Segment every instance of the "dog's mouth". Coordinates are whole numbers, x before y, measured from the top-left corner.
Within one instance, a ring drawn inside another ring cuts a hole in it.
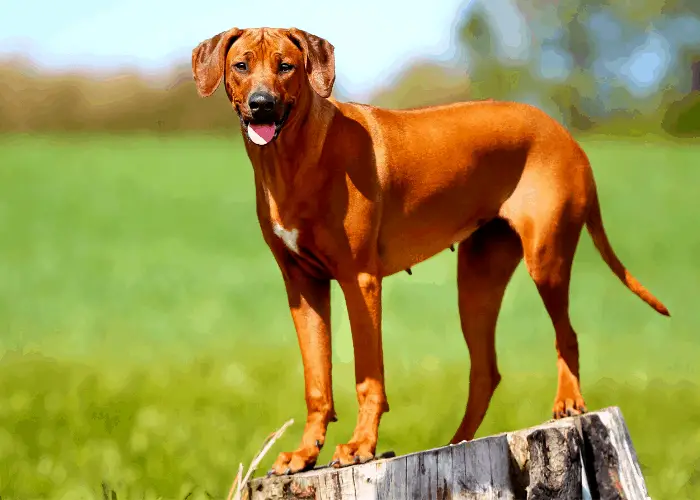
[[[274,141],[279,136],[280,132],[285,124],[291,110],[291,105],[287,105],[280,119],[278,120],[258,120],[251,118],[246,118],[239,112],[241,122],[247,136],[250,141],[259,146],[264,146]]]

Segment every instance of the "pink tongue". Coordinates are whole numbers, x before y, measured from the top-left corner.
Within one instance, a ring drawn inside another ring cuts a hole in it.
[[[273,139],[275,132],[275,124],[248,124],[248,136],[255,144],[260,145],[264,145],[268,143]]]

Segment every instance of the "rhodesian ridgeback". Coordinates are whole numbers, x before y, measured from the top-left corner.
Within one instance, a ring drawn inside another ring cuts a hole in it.
[[[239,122],[254,173],[257,214],[262,234],[281,271],[303,361],[307,418],[299,448],[279,455],[271,473],[288,474],[314,467],[330,422],[335,421],[331,371],[330,282],[335,279],[343,292],[351,325],[359,412],[351,440],[336,447],[331,463],[338,467],[372,460],[376,450],[380,417],[389,410],[385,391],[381,323],[382,279],[409,268],[457,244],[458,305],[462,329],[471,359],[469,393],[465,414],[451,442],[473,439],[500,380],[495,348],[495,329],[504,291],[519,262],[523,259],[553,323],[556,338],[558,385],[553,408],[554,419],[586,412],[579,380],[578,341],[569,316],[569,288],[573,258],[584,224],[604,261],[625,285],[660,314],[669,315],[668,310],[628,272],[613,251],[604,230],[595,182],[587,156],[565,128],[536,107],[514,102],[476,101],[406,110],[391,110],[353,103],[341,103],[330,96],[335,79],[334,48],[328,41],[299,29],[230,29],[200,43],[192,52],[192,70],[198,94],[209,97],[222,82]]]

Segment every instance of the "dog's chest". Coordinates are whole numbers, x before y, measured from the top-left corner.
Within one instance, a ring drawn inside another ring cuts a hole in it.
[[[278,221],[272,221],[272,228],[273,234],[281,240],[287,248],[289,250],[299,255],[299,237],[300,233],[298,228],[286,228]]]
[[[302,237],[309,236],[309,228],[304,226],[301,212],[298,204],[280,206],[270,192],[266,191],[266,211],[269,218],[264,222],[272,232],[272,237],[283,243],[287,250],[299,256],[302,245]]]
[[[328,246],[328,242],[332,241],[324,223],[324,216],[320,211],[319,206],[311,200],[299,196],[277,197],[272,194],[270,190],[264,189],[264,196],[259,199],[258,215],[265,236],[273,252],[286,251],[292,256],[293,260],[310,272],[320,276],[325,276],[332,273],[332,260],[333,248]]]

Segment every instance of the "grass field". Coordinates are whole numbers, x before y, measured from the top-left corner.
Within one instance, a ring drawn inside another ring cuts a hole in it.
[[[55,137],[3,137],[0,141],[0,496],[5,500],[102,498],[103,480],[117,492],[119,498],[224,498],[240,461],[248,462],[266,435],[292,416],[297,421],[262,463],[266,471],[278,452],[296,446],[304,417],[303,384],[300,358],[279,272],[261,237],[255,214],[252,171],[238,140],[206,137]],[[576,258],[572,291],[572,319],[579,332],[583,389],[590,409],[617,404],[625,414],[653,499],[700,499],[700,441],[699,342],[700,238],[697,206],[700,182],[700,146],[591,141],[583,143],[592,160],[599,187],[605,223],[614,247],[631,272],[670,308],[671,319],[660,316],[622,286],[603,263],[585,233]],[[448,251],[385,283],[384,328],[387,386],[391,410],[382,421],[379,452],[391,449],[401,454],[447,443],[461,418],[468,390],[468,353],[459,329],[455,285],[455,255]],[[479,435],[536,425],[549,417],[556,384],[554,333],[535,289],[521,265],[508,290],[499,323],[498,352],[503,379]],[[342,298],[335,286],[333,298],[334,385],[339,422],[331,425],[321,461],[329,460],[335,445],[349,438],[356,416],[350,333]]]

